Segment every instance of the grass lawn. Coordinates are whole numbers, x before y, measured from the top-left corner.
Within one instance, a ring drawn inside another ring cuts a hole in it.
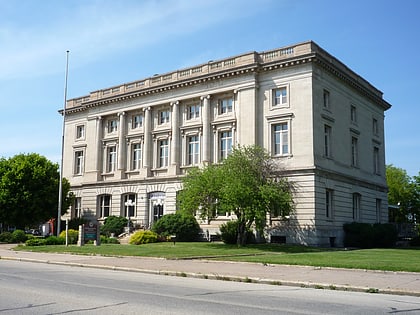
[[[199,258],[272,264],[306,265],[311,266],[364,269],[377,270],[420,272],[420,249],[374,249],[352,250],[330,249],[288,245],[268,244],[249,245],[245,247],[238,247],[234,245],[228,245],[221,243],[208,243],[204,242],[190,243],[177,242],[175,246],[171,241],[166,243],[159,243],[139,245],[104,244],[100,246],[86,245],[82,247],[71,245],[67,247],[62,245],[34,246],[35,247],[17,246],[15,250],[21,250],[42,252],[69,253],[91,255],[159,257],[170,259],[184,259]]]

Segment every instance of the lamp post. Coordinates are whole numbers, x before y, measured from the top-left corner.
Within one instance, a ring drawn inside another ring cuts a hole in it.
[[[135,203],[130,199],[128,199],[125,203],[127,214],[127,235],[131,234],[130,233],[130,226],[129,228],[130,218],[129,213],[130,209],[129,208],[133,206],[134,208]]]

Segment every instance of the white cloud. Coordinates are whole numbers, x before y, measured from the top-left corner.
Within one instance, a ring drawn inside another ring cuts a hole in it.
[[[34,77],[61,72],[66,49],[78,54],[79,66],[87,64],[93,60],[126,48],[143,47],[151,43],[161,41],[172,36],[190,33],[209,26],[223,19],[232,18],[233,11],[236,17],[246,14],[248,5],[248,12],[252,11],[255,4],[247,1],[243,2],[231,1],[225,3],[220,1],[114,1],[72,2],[63,9],[63,2],[38,2],[38,10],[48,10],[45,17],[46,23],[39,24],[39,19],[28,16],[24,24],[0,22],[0,41],[3,47],[0,51],[0,80],[5,79],[25,77]],[[236,9],[240,4],[241,10]]]

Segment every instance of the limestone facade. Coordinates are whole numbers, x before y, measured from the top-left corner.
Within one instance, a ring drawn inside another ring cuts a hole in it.
[[[63,174],[70,182],[76,200],[69,212],[71,217],[94,216],[101,220],[110,215],[128,216],[139,226],[148,227],[164,214],[176,211],[177,194],[182,188],[181,179],[189,168],[207,163],[218,163],[229,154],[232,146],[256,144],[265,148],[280,164],[297,188],[295,196],[296,211],[289,219],[268,218],[267,234],[270,240],[313,245],[343,244],[343,223],[355,221],[366,222],[387,222],[387,191],[385,173],[384,113],[391,106],[383,98],[381,92],[315,43],[310,41],[270,51],[248,53],[92,92],[88,95],[69,100],[66,106]],[[214,233],[220,223],[233,218],[226,214],[218,214],[217,219],[210,222],[201,221],[204,232]]]

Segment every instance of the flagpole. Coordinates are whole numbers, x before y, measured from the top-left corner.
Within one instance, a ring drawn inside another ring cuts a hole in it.
[[[61,154],[60,172],[59,185],[58,205],[57,218],[57,236],[59,236],[61,227],[61,214],[63,199],[62,193],[63,187],[63,171],[64,149],[65,126],[67,96],[68,69],[69,59],[69,50],[67,50],[66,53],[66,59],[65,80],[64,95],[63,118],[62,131]]]

